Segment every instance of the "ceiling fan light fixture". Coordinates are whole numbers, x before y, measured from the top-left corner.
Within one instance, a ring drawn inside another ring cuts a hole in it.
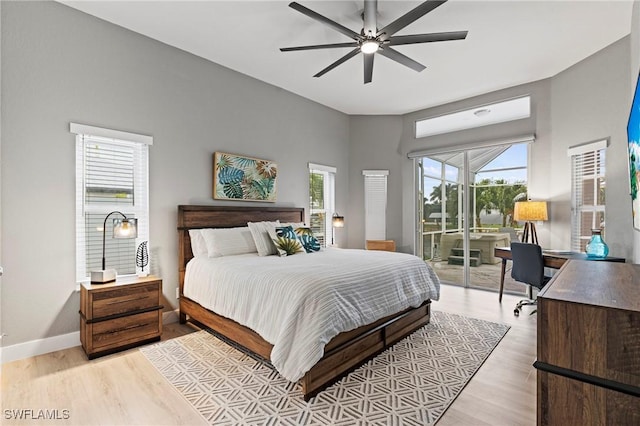
[[[373,71],[373,60],[376,53],[418,72],[422,71],[427,67],[397,51],[392,47],[406,45],[466,39],[468,31],[441,32],[424,34],[402,35],[394,35],[425,15],[446,2],[448,0],[424,0],[417,6],[381,29],[378,29],[378,0],[364,0],[364,9],[361,15],[363,22],[363,26],[360,32],[358,33],[294,1],[289,3],[289,7],[317,21],[350,38],[351,42],[336,43],[280,48],[282,52],[337,48],[351,48],[352,50],[314,75],[314,77],[319,77],[363,52],[364,66],[364,84],[371,83]]]
[[[374,40],[367,40],[362,43],[360,47],[361,52],[366,54],[370,54],[374,53],[378,50],[379,46],[378,42]]]

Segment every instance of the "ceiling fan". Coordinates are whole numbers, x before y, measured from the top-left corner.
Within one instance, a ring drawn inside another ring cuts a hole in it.
[[[409,35],[393,36],[399,31],[447,1],[448,0],[427,0],[407,13],[381,29],[377,25],[377,0],[364,0],[364,7],[363,16],[364,26],[359,34],[332,20],[296,2],[289,3],[290,7],[317,21],[323,23],[354,40],[353,42],[327,44],[281,48],[282,52],[335,48],[344,48],[353,47],[354,49],[347,54],[317,73],[313,77],[319,77],[362,52],[364,60],[364,83],[370,83],[372,79],[374,55],[377,53],[419,72],[426,67],[390,47],[402,45],[465,39],[468,32],[462,31]]]

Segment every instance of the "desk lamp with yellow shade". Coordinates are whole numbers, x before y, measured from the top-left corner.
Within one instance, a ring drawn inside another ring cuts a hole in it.
[[[538,240],[534,221],[544,221],[548,220],[547,207],[547,203],[544,201],[523,201],[515,203],[514,212],[514,221],[525,221],[524,230],[522,238],[522,242],[526,243],[530,241],[532,244],[538,244]]]

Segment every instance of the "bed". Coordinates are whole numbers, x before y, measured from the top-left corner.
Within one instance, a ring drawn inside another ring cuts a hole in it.
[[[227,259],[193,259],[189,230],[195,229],[243,227],[249,222],[273,221],[288,222],[305,222],[304,209],[289,207],[245,207],[180,205],[178,210],[180,315],[180,322],[190,321],[201,327],[208,328],[265,359],[270,360],[285,378],[299,376],[294,371],[303,372],[299,380],[304,398],[306,400],[407,335],[430,321],[430,301],[439,297],[439,283],[431,270],[423,280],[436,280],[428,285],[431,290],[398,311],[373,320],[363,319],[358,320],[365,323],[347,331],[330,334],[311,366],[302,365],[301,370],[286,370],[285,375],[278,367],[281,357],[280,343],[266,331],[258,330],[250,320],[240,320],[244,325],[229,318],[214,311],[227,313],[224,309],[206,308],[212,303],[188,288],[185,295],[185,276],[193,281],[197,271],[225,267],[238,269],[239,262],[246,262],[262,271],[281,261],[253,256],[233,256]],[[292,257],[287,263],[293,268],[298,264],[300,268],[312,265],[312,259],[322,259],[326,262],[334,262],[337,255],[351,256],[355,259],[362,256],[382,256],[374,262],[383,262],[384,253],[353,250],[328,249],[320,253]],[[412,257],[398,253],[386,253],[401,260]],[[209,281],[209,285],[216,285],[216,278],[209,274],[209,278],[198,278]],[[300,322],[310,329],[310,322],[303,318]],[[238,283],[246,281],[244,276],[235,278]],[[217,272],[220,282],[225,274]],[[307,347],[306,343],[297,346]],[[299,343],[294,337],[293,342]]]

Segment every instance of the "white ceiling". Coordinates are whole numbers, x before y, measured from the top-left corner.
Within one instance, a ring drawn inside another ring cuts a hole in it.
[[[570,0],[535,1],[517,0],[490,1],[482,0],[451,0],[400,31],[397,35],[469,30],[466,40],[399,46],[395,49],[428,67],[419,73],[376,54],[372,84],[363,85],[363,55],[355,57],[319,78],[311,77],[316,73],[347,53],[350,49],[333,49],[282,53],[278,48],[316,44],[349,42],[349,38],[290,8],[287,1],[111,1],[60,1],[72,7],[194,54],[348,114],[401,114],[552,76],[630,33],[633,0],[586,1]],[[297,0],[303,5],[357,32],[362,28],[362,0],[318,1]],[[378,0],[378,28],[382,27],[417,6],[421,1]]]

